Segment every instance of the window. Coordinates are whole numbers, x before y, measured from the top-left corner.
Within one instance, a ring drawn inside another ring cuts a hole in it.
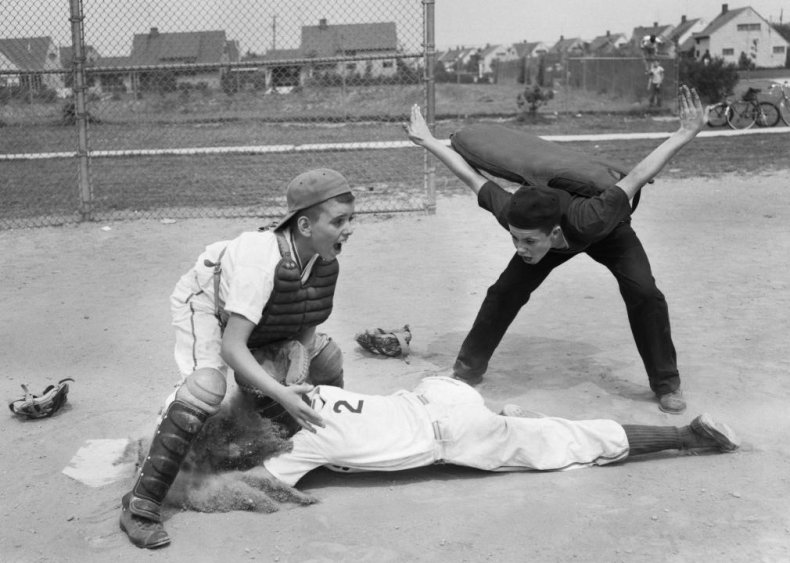
[[[732,48],[725,48],[723,49],[722,50],[722,55],[725,56],[734,56],[734,49]]]
[[[388,60],[389,61],[383,61],[382,63],[382,67],[385,68],[392,68],[393,66],[393,62]]]
[[[760,31],[761,29],[761,24],[759,23],[750,23],[748,24],[738,24],[737,26],[737,30],[740,31]]]
[[[356,63],[349,63],[347,64],[346,65],[346,69],[350,71],[355,71],[357,67]]]
[[[773,54],[784,54],[785,52],[785,46],[774,46],[773,49]]]

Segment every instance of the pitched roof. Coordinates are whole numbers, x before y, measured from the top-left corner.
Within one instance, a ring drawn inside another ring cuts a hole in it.
[[[51,45],[54,45],[52,38],[48,36],[44,37],[14,38],[0,39],[0,51],[17,69],[33,71],[38,70],[44,70],[47,57]]]
[[[526,41],[522,42],[513,44],[513,48],[515,49],[516,53],[519,57],[523,57],[527,56],[533,52],[536,47],[541,43],[539,42],[529,42]]]
[[[578,38],[570,38],[568,39],[562,38],[549,49],[549,52],[554,53],[563,53],[568,51],[576,47],[583,47],[584,43],[582,39],[577,37]]]
[[[632,40],[638,43],[640,41],[646,36],[655,36],[664,39],[669,39],[675,26],[669,25],[653,25],[655,26],[641,27],[635,27],[633,31]]]
[[[166,32],[160,33],[156,28],[152,28],[150,33],[134,35],[130,58],[133,65],[154,65],[166,63],[184,63],[207,64],[238,60],[238,49],[235,50],[235,59],[231,58],[229,43],[223,30],[187,32]]]
[[[331,25],[323,23],[316,26],[303,26],[301,30],[301,49],[305,56],[329,57],[351,51],[361,52],[370,51],[397,51],[397,35],[395,22],[379,22],[377,23],[366,23]]]
[[[619,33],[613,33],[615,34],[610,34],[599,36],[595,38],[590,42],[589,47],[590,51],[593,52],[600,50],[608,46],[614,46],[616,41],[619,39],[626,39],[625,34]]]
[[[685,21],[681,21],[674,29],[670,35],[671,40],[677,40],[692,28],[696,23],[700,21],[700,18],[696,18],[694,19],[686,19]]]
[[[695,34],[695,37],[706,37],[710,35],[740,14],[752,8],[746,7],[731,10],[721,13],[709,23],[707,27],[699,33]]]

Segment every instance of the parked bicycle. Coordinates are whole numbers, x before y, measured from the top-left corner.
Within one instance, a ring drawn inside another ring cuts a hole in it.
[[[761,127],[773,127],[779,120],[780,116],[778,107],[769,101],[758,101],[757,94],[762,90],[750,87],[743,96],[741,100],[735,101],[730,103],[726,113],[727,123],[733,129],[747,129],[756,124]]]
[[[784,82],[783,84],[775,83],[770,86],[769,92],[773,92],[778,89],[778,96],[779,100],[776,104],[781,118],[786,125],[790,126],[790,83]]]
[[[708,125],[711,127],[722,127],[727,125],[727,117],[730,103],[725,101],[714,104],[710,107],[708,115]]]

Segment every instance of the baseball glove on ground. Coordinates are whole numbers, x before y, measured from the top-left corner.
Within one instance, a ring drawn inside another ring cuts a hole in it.
[[[253,355],[261,366],[280,383],[286,385],[297,385],[305,382],[309,374],[310,360],[307,350],[301,343],[295,340],[290,340],[276,343],[253,350]]]
[[[35,395],[30,392],[26,384],[21,385],[26,395],[22,398],[8,404],[10,410],[16,415],[24,418],[35,419],[49,417],[55,414],[67,401],[67,397],[69,389],[67,381],[75,381],[71,378],[66,378],[59,381],[57,385],[50,385],[45,388],[41,396]]]
[[[410,352],[409,346],[412,336],[408,324],[399,329],[387,330],[378,328],[374,329],[369,329],[355,335],[355,339],[360,346],[371,353],[392,357],[396,357],[401,356],[406,358]]]

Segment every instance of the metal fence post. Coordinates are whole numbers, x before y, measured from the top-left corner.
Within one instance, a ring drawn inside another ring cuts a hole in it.
[[[435,0],[423,0],[424,18],[424,70],[426,117],[427,123],[431,131],[434,131],[435,123],[435,78],[434,74],[435,66],[435,38],[434,34],[435,28]],[[435,167],[435,160],[424,150],[424,180],[426,196],[426,211],[430,214],[435,214],[436,210]]]
[[[86,109],[86,94],[84,28],[84,21],[82,0],[70,0],[70,17],[72,38],[73,64],[73,88],[75,104],[75,118],[78,135],[78,150],[77,150],[80,203],[79,209],[81,221],[92,221],[92,214],[93,200],[89,174],[88,127],[88,115]]]

